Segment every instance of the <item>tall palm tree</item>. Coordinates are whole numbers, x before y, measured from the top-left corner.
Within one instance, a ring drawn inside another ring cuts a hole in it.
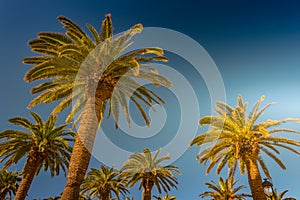
[[[175,196],[173,195],[169,196],[168,193],[164,196],[162,197],[153,196],[155,199],[160,200],[177,200]]]
[[[212,189],[212,191],[208,191],[203,193],[199,195],[201,198],[208,197],[212,197],[213,200],[221,200],[219,199],[226,200],[240,200],[247,199],[244,197],[251,197],[251,195],[247,194],[237,194],[238,191],[244,188],[247,188],[243,185],[242,185],[235,187],[237,181],[234,181],[234,177],[230,176],[224,181],[220,176],[218,183],[211,181],[211,183],[205,183],[205,186],[206,184],[208,188]]]
[[[261,114],[272,104],[268,104],[259,110],[260,103],[265,97],[261,97],[256,103],[251,113],[247,117],[246,112],[247,103],[244,103],[241,96],[238,96],[238,105],[234,108],[222,102],[217,103],[216,108],[217,116],[206,116],[199,120],[200,126],[205,125],[211,126],[211,129],[204,134],[198,135],[191,141],[191,145],[196,145],[200,146],[206,144],[211,144],[211,142],[215,142],[213,148],[207,147],[197,156],[200,163],[206,163],[210,160],[206,173],[207,173],[218,163],[216,170],[218,175],[227,163],[230,170],[235,171],[238,165],[243,175],[246,169],[248,176],[248,180],[253,197],[256,200],[265,200],[266,198],[263,191],[261,175],[259,169],[259,164],[267,177],[271,176],[262,157],[262,153],[263,153],[273,159],[282,169],[286,168],[280,159],[275,155],[280,153],[276,147],[280,147],[291,151],[299,155],[300,152],[292,147],[300,147],[300,142],[291,139],[276,135],[274,134],[279,132],[296,133],[300,133],[294,130],[282,128],[273,128],[287,122],[299,122],[299,120],[290,118],[281,120],[269,120],[256,123]]]
[[[113,167],[111,168],[106,167],[102,165],[101,164],[100,169],[92,168],[90,172],[88,172],[81,186],[82,193],[85,193],[89,191],[89,196],[93,197],[98,196],[100,200],[108,200],[112,197],[112,193],[114,193],[119,200],[119,198],[120,194],[124,195],[129,192],[126,188],[127,182],[128,182],[119,172],[115,171]]]
[[[167,192],[170,191],[171,187],[175,187],[177,189],[177,185],[178,183],[176,178],[174,177],[173,172],[175,172],[180,175],[181,173],[177,167],[172,165],[163,166],[161,163],[166,160],[170,159],[170,156],[167,154],[158,159],[158,154],[160,153],[160,149],[157,150],[153,156],[152,155],[149,149],[143,149],[143,153],[136,153],[132,154],[129,158],[123,165],[121,169],[122,172],[129,176],[130,183],[129,186],[131,187],[140,181],[139,189],[144,188],[143,195],[143,200],[151,200],[151,192],[154,185],[157,188],[159,193],[163,191]]]
[[[141,79],[157,85],[171,86],[170,82],[158,74],[157,70],[147,65],[147,62],[158,61],[168,61],[163,55],[163,50],[159,48],[147,48],[132,51],[123,55],[122,54],[131,43],[131,38],[136,34],[142,32],[142,25],[138,24],[134,26],[127,31],[117,37],[113,37],[113,32],[111,16],[108,14],[102,22],[102,27],[100,32],[89,23],[87,27],[93,37],[92,38],[81,29],[77,24],[63,16],[57,17],[66,30],[66,34],[56,33],[39,33],[37,38],[29,42],[32,50],[41,55],[30,58],[25,58],[23,62],[34,66],[25,74],[25,80],[29,82],[40,80],[47,80],[45,82],[33,88],[31,93],[36,94],[40,93],[29,105],[30,108],[42,103],[47,103],[60,101],[53,111],[53,114],[59,113],[73,103],[72,110],[66,120],[69,121],[77,115],[79,120],[78,137],[76,137],[68,172],[67,183],[62,196],[63,200],[69,199],[70,200],[78,199],[81,185],[88,167],[97,129],[101,123],[106,108],[111,112],[115,120],[117,126],[121,107],[129,124],[130,120],[127,101],[125,100],[129,99],[136,105],[147,125],[149,126],[150,122],[145,111],[141,103],[151,107],[153,102],[160,104],[165,102],[158,95],[140,84],[136,79]]]
[[[13,195],[15,195],[17,190],[19,186],[19,182],[21,181],[21,174],[20,172],[5,170],[1,170],[0,173],[0,199],[5,199],[6,196],[9,195],[9,199],[13,199]]]
[[[26,130],[6,130],[0,133],[0,139],[5,139],[0,142],[0,155],[1,159],[0,162],[4,162],[4,168],[8,168],[10,166],[19,162],[21,158],[27,157],[27,160],[23,169],[22,176],[23,176],[17,191],[15,198],[15,200],[23,200],[26,196],[35,175],[37,175],[41,168],[44,167],[44,171],[49,169],[52,177],[55,175],[59,175],[61,169],[66,176],[66,169],[68,165],[72,148],[69,146],[69,142],[74,140],[70,137],[75,135],[75,133],[67,129],[68,124],[64,124],[59,126],[55,126],[58,117],[50,115],[45,123],[37,113],[31,112],[30,114],[35,119],[35,123],[30,122],[28,119],[20,117],[11,118],[8,122],[20,126]]]

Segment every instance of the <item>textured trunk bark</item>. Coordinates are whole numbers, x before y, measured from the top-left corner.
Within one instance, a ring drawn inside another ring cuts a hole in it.
[[[24,173],[21,181],[15,196],[14,199],[17,200],[24,200],[26,197],[29,190],[31,184],[35,175],[41,164],[43,160],[43,158],[35,153],[32,149],[29,153],[28,158],[25,165],[24,169]]]
[[[153,183],[148,181],[144,181],[147,183],[142,187],[144,187],[143,196],[142,195],[142,200],[151,200],[151,193],[153,185]]]
[[[144,189],[143,196],[142,200],[151,200],[151,190],[149,189]]]
[[[259,170],[258,166],[257,161],[255,158],[251,158],[246,161],[246,165],[248,177],[248,180],[250,187],[253,199],[254,200],[267,200],[266,195],[265,197],[264,190],[262,184],[262,179]]]
[[[95,103],[94,98],[88,98],[87,96],[87,101],[84,109],[76,137],[70,161],[67,179],[67,183],[64,190],[62,195],[61,200],[79,200],[80,186],[84,179],[89,163],[94,143],[95,136],[98,128],[98,125],[101,120],[101,116],[100,112],[95,110],[95,107],[99,107]]]
[[[99,198],[99,200],[109,200],[109,193],[103,193],[105,194],[101,194]]]

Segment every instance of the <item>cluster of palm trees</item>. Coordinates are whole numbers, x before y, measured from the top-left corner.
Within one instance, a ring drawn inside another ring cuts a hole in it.
[[[129,158],[123,165],[120,171],[116,171],[112,168],[108,168],[102,165],[101,164],[100,170],[93,168],[91,170],[86,176],[81,187],[83,193],[90,191],[88,196],[94,197],[97,196],[102,200],[112,198],[112,194],[113,192],[118,199],[121,193],[124,196],[130,192],[127,188],[133,187],[135,184],[139,183],[139,190],[143,187],[143,194],[142,199],[146,200],[150,200],[153,194],[151,194],[153,186],[155,186],[160,194],[162,193],[162,189],[167,194],[166,198],[169,197],[168,193],[171,189],[173,187],[177,189],[176,185],[178,184],[176,177],[172,174],[175,173],[180,174],[179,169],[175,166],[170,165],[164,166],[161,163],[166,160],[170,159],[169,155],[165,155],[159,158],[158,155],[161,152],[158,149],[152,157],[152,155],[149,149],[144,149],[142,153],[136,153],[132,154]]]
[[[177,189],[177,179],[173,173],[181,174],[179,170],[176,166],[170,165],[162,165],[163,161],[170,159],[170,155],[165,155],[159,158],[160,149],[158,150],[152,155],[149,149],[144,149],[142,153],[135,153],[131,155],[120,170],[116,170],[112,167],[101,165],[100,168],[91,168],[80,187],[80,200],[87,200],[97,198],[101,200],[110,200],[123,198],[126,199],[130,199],[127,195],[131,192],[127,189],[133,187],[136,183],[140,182],[139,189],[143,188],[143,200],[150,200],[152,196],[151,194],[153,186],[155,186],[160,194],[164,191],[167,195],[163,197],[154,197],[158,199],[162,199],[169,200],[177,200],[173,195],[169,196],[168,193],[171,189],[173,187]],[[26,199],[25,198],[31,182],[36,174],[31,172],[38,171],[35,169],[31,169],[31,171],[24,170],[23,174],[6,170],[2,170],[0,174],[1,186],[0,184],[1,199],[4,199],[9,194],[8,198],[11,199],[13,195],[15,195],[15,199],[20,198]],[[34,175],[30,178],[30,183],[27,179],[29,173]],[[62,197],[59,196],[51,198],[47,199],[59,199]],[[36,168],[41,167],[42,164],[36,164]],[[62,159],[66,162],[67,162],[67,159]],[[42,161],[46,162],[47,158]],[[22,189],[26,186],[26,190]],[[50,157],[50,154],[46,156]],[[28,165],[28,159],[26,165]]]
[[[140,84],[137,79],[145,80],[156,86],[162,85],[166,87],[171,87],[171,82],[159,74],[158,70],[149,65],[150,62],[164,62],[168,60],[164,55],[164,51],[159,48],[146,48],[123,53],[132,41],[132,37],[142,31],[142,24],[137,24],[127,31],[114,37],[111,17],[108,13],[103,21],[99,33],[94,26],[87,24],[88,34],[73,21],[63,16],[57,17],[67,31],[65,33],[39,32],[37,38],[28,42],[32,51],[40,55],[24,59],[23,63],[33,65],[25,75],[25,82],[39,81],[39,85],[35,86],[31,91],[35,96],[27,107],[31,108],[41,103],[46,104],[56,102],[55,107],[47,120],[43,121],[41,116],[34,112],[30,113],[35,122],[21,117],[16,117],[9,120],[12,124],[22,126],[22,130],[6,130],[0,133],[0,161],[3,167],[1,176],[11,176],[14,181],[5,186],[1,186],[0,198],[7,195],[13,196],[17,200],[25,199],[34,176],[38,174],[42,167],[46,172],[49,168],[51,176],[57,175],[62,171],[67,177],[66,185],[60,199],[67,200],[95,197],[102,199],[112,198],[114,193],[116,197],[127,195],[130,187],[139,182],[139,189],[143,188],[143,200],[150,200],[152,188],[156,187],[159,193],[166,192],[166,197],[154,197],[158,199],[175,199],[174,195],[168,196],[170,189],[178,184],[173,172],[180,174],[179,170],[175,165],[164,166],[160,163],[170,158],[168,154],[158,159],[159,150],[152,155],[149,149],[144,149],[142,153],[136,153],[132,154],[119,172],[112,167],[101,166],[99,170],[94,168],[87,172],[97,130],[104,118],[105,113],[113,116],[117,128],[120,113],[123,112],[129,125],[130,121],[127,100],[133,101],[145,122],[149,126],[150,122],[144,109],[146,105],[151,108],[152,103],[161,104],[165,101],[153,91]],[[215,166],[217,175],[227,164],[229,171],[229,176],[225,182],[220,177],[219,185],[225,185],[235,194],[230,194],[227,199],[239,199],[244,198],[245,194],[234,196],[242,187],[232,188],[235,184],[233,178],[238,167],[242,174],[247,173],[252,198],[256,200],[266,200],[263,190],[259,164],[267,177],[271,176],[263,159],[262,153],[273,159],[281,168],[285,169],[284,165],[276,155],[279,151],[277,147],[289,150],[299,155],[299,151],[294,148],[300,146],[299,141],[273,135],[278,132],[299,133],[293,130],[281,128],[272,128],[287,122],[300,122],[296,119],[272,120],[257,123],[257,119],[271,104],[266,105],[259,111],[259,107],[263,97],[255,105],[251,113],[247,116],[246,109],[247,105],[239,95],[237,107],[232,107],[219,101],[216,106],[217,116],[206,116],[200,119],[200,125],[207,125],[211,128],[205,133],[199,135],[189,144],[200,146],[213,143],[212,147],[205,148],[197,157],[200,163],[209,163],[207,167],[207,174]],[[18,162],[23,158],[27,158],[21,175],[6,170]],[[56,126],[58,114],[71,105],[73,105],[66,119],[66,124]],[[210,189],[217,189],[215,182],[206,184]],[[210,192],[199,195],[215,197]],[[72,131],[76,125],[78,127],[76,132]],[[75,121],[72,125],[68,122]]]

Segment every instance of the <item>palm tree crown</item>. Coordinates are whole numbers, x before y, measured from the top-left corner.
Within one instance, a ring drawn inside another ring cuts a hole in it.
[[[13,199],[13,195],[15,195],[19,185],[20,180],[21,182],[21,173],[14,171],[5,170],[1,170],[0,173],[0,199],[4,199],[7,195],[7,194],[9,195],[9,199]]]
[[[67,169],[72,149],[69,145],[69,141],[73,141],[73,137],[75,133],[67,129],[68,124],[64,124],[56,127],[57,117],[50,115],[47,121],[43,122],[42,118],[37,113],[31,112],[30,114],[35,119],[35,123],[30,122],[27,118],[17,117],[9,119],[9,123],[23,127],[26,130],[6,130],[0,133],[0,139],[4,139],[0,146],[0,155],[1,159],[0,162],[4,162],[4,168],[8,168],[10,166],[19,162],[22,157],[28,157],[23,170],[23,177],[17,192],[15,199],[21,199],[25,198],[31,183],[34,177],[40,170],[43,166],[45,171],[49,169],[51,176],[59,175],[61,169],[66,176],[66,169]]]
[[[112,197],[112,193],[113,193],[119,198],[120,194],[124,195],[129,192],[126,188],[127,182],[127,180],[121,176],[123,175],[118,172],[114,171],[114,168],[108,168],[102,165],[101,164],[100,169],[92,168],[90,172],[86,175],[85,179],[81,185],[82,193],[87,193],[85,192],[90,191],[88,195],[92,197],[99,196],[99,199],[107,200]]]
[[[130,98],[136,105],[141,112],[148,126],[149,120],[138,100],[149,106],[154,102],[159,103],[165,102],[152,91],[141,85],[135,79],[144,79],[156,85],[163,85],[170,87],[170,82],[162,76],[159,75],[157,70],[146,64],[147,62],[156,61],[167,61],[167,58],[163,56],[164,52],[159,48],[148,48],[136,50],[122,55],[122,53],[130,44],[130,39],[136,34],[142,32],[142,25],[138,24],[117,37],[113,38],[113,32],[111,16],[108,14],[102,24],[102,28],[99,34],[94,27],[88,23],[87,27],[94,38],[90,38],[77,24],[64,16],[57,17],[66,29],[66,34],[43,32],[39,33],[37,39],[31,40],[29,44],[34,52],[42,55],[24,59],[24,63],[34,65],[25,75],[25,80],[29,82],[40,80],[48,79],[48,81],[37,86],[32,89],[33,94],[41,93],[29,104],[29,108],[33,107],[41,103],[48,103],[61,100],[54,110],[52,114],[56,114],[69,106],[73,99],[73,107],[71,112],[67,118],[67,121],[71,120],[77,112],[83,109],[89,94],[85,89],[95,89],[96,105],[101,112],[105,109],[107,100],[110,100],[108,106],[115,118],[117,126],[118,110],[121,106],[128,121],[130,120],[125,99]]]
[[[206,184],[208,188],[212,189],[212,191],[208,191],[201,194],[199,196],[203,198],[206,197],[212,197],[213,200],[221,200],[219,199],[226,200],[241,200],[246,198],[244,197],[251,197],[251,195],[245,194],[237,194],[238,191],[244,188],[247,188],[243,185],[241,185],[234,188],[235,184],[236,186],[237,181],[234,181],[234,178],[231,176],[224,181],[220,176],[218,183],[211,181],[211,183],[205,183],[205,186]]]
[[[57,116],[50,115],[46,122],[43,122],[42,118],[35,112],[30,113],[34,119],[35,123],[30,122],[28,119],[20,117],[10,118],[9,122],[27,129],[27,131],[19,130],[6,130],[0,133],[0,139],[6,139],[1,143],[0,150],[1,162],[4,162],[4,169],[18,162],[22,158],[27,155],[27,156],[32,155],[36,157],[41,157],[43,161],[39,168],[38,172],[43,165],[45,172],[49,167],[51,176],[58,175],[61,168],[66,176],[66,170],[72,149],[68,142],[72,142],[75,135],[73,131],[67,129],[68,124],[64,124],[57,127],[55,125],[57,120]]]
[[[261,199],[265,199],[265,197],[259,197],[259,196],[263,196],[262,182],[258,167],[258,163],[269,178],[270,174],[264,161],[261,155],[263,153],[275,161],[281,168],[285,169],[285,166],[276,155],[280,153],[277,147],[281,147],[291,151],[299,155],[299,151],[295,150],[292,146],[296,147],[300,147],[300,142],[280,136],[274,134],[279,132],[298,133],[297,131],[283,128],[273,128],[287,122],[299,122],[298,119],[269,120],[262,122],[256,123],[261,114],[272,104],[268,104],[259,110],[260,103],[265,97],[261,97],[259,101],[257,101],[251,113],[247,117],[246,112],[247,103],[244,103],[241,96],[238,96],[238,105],[234,108],[222,102],[217,103],[216,108],[217,116],[206,116],[199,120],[200,125],[208,125],[212,127],[204,134],[196,136],[191,143],[191,145],[201,145],[213,142],[216,142],[213,148],[208,147],[203,150],[197,157],[200,163],[207,163],[210,159],[210,162],[207,168],[207,173],[218,163],[216,170],[217,174],[219,174],[226,164],[234,172],[238,165],[242,174],[247,170],[250,187],[253,195],[257,194],[253,190],[259,191],[260,195],[256,198]]]
[[[158,159],[158,156],[161,149],[157,150],[153,156],[152,155],[149,149],[144,149],[142,154],[140,153],[135,153],[130,156],[128,160],[123,165],[121,171],[129,175],[130,179],[130,185],[128,186],[132,186],[140,181],[139,189],[144,188],[144,200],[151,199],[151,192],[153,185],[157,188],[159,193],[163,191],[168,192],[173,187],[177,188],[176,184],[178,184],[177,180],[172,173],[175,172],[180,175],[181,173],[177,167],[172,165],[163,166],[161,163],[166,160],[170,159],[170,156],[167,154]]]

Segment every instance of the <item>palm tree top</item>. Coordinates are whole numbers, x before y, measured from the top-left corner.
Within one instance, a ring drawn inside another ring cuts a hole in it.
[[[3,169],[1,170],[0,171],[0,198],[4,198],[8,194],[10,199],[12,199],[13,195],[15,195],[19,185],[19,183],[21,180],[21,173],[16,171],[17,170],[11,171]]]
[[[43,156],[43,164],[37,172],[37,174],[43,165],[45,170],[50,169],[51,176],[58,175],[60,166],[63,171],[66,175],[66,170],[72,149],[68,143],[74,141],[75,132],[66,127],[70,124],[64,124],[56,127],[57,116],[50,115],[46,122],[42,120],[41,116],[34,112],[29,112],[35,122],[31,122],[26,118],[20,117],[16,117],[9,119],[9,122],[25,129],[23,130],[6,130],[0,133],[0,139],[4,139],[0,146],[0,155],[1,159],[0,162],[4,164],[5,169],[14,164],[15,164],[22,158],[28,154],[32,153],[36,156]]]
[[[205,183],[205,184],[208,188],[212,190],[213,191],[207,191],[199,195],[202,198],[209,197],[213,197],[213,200],[218,200],[222,199],[227,200],[231,199],[234,200],[234,199],[241,200],[246,198],[244,197],[251,197],[251,195],[242,193],[243,194],[239,194],[236,192],[238,192],[242,189],[247,187],[243,185],[242,185],[235,187],[235,186],[237,183],[232,176],[230,176],[224,181],[222,177],[220,177],[218,183],[212,181],[209,183]]]
[[[124,174],[130,178],[130,182],[129,186],[131,187],[135,184],[140,181],[139,190],[143,187],[146,188],[150,185],[151,189],[154,184],[157,188],[159,193],[161,193],[162,189],[166,192],[170,191],[171,187],[177,188],[178,181],[177,180],[173,173],[174,172],[180,175],[181,173],[177,166],[169,165],[164,165],[161,163],[169,159],[170,159],[170,155],[166,154],[159,158],[158,156],[162,149],[158,149],[152,156],[150,149],[145,148],[142,153],[134,153],[130,155],[128,160],[122,166],[121,170]]]
[[[115,118],[117,127],[119,113],[119,108],[122,108],[129,124],[130,121],[129,113],[126,103],[126,98],[132,100],[140,111],[148,126],[150,122],[140,102],[150,107],[153,102],[160,104],[165,102],[159,96],[139,83],[136,79],[140,79],[145,80],[155,85],[163,85],[167,87],[171,86],[170,81],[158,74],[158,70],[150,66],[146,63],[156,61],[165,62],[169,59],[163,56],[164,52],[161,48],[145,48],[122,54],[131,44],[133,36],[141,32],[144,27],[140,24],[135,25],[127,31],[113,38],[113,31],[111,15],[107,14],[102,22],[102,27],[99,33],[93,25],[87,24],[87,27],[90,34],[85,33],[78,25],[71,20],[63,16],[59,16],[58,19],[63,25],[66,30],[65,34],[61,33],[42,32],[38,34],[37,39],[33,39],[29,43],[33,52],[41,55],[23,59],[24,63],[34,65],[25,75],[25,80],[28,82],[39,80],[45,80],[47,81],[31,89],[33,94],[38,94],[29,105],[29,109],[41,103],[48,103],[60,101],[54,109],[52,113],[57,114],[73,103],[72,110],[66,120],[69,121],[76,117],[80,118],[80,114],[87,100],[86,86],[92,91],[94,86],[96,91],[95,98],[102,102],[96,103],[100,107],[103,113],[107,106]]]
[[[269,103],[260,109],[260,105],[265,97],[263,96],[257,101],[251,112],[247,115],[246,111],[247,107],[247,103],[243,101],[242,97],[239,94],[236,108],[220,101],[216,105],[216,116],[206,116],[201,118],[199,122],[200,126],[207,125],[211,127],[208,131],[195,137],[191,142],[190,145],[197,145],[199,146],[206,143],[217,142],[213,147],[205,148],[197,157],[200,163],[204,162],[205,164],[209,159],[211,161],[207,168],[207,174],[218,162],[217,171],[219,174],[227,162],[231,169],[237,167],[237,160],[239,164],[242,175],[245,169],[245,161],[250,157],[258,155],[257,159],[267,177],[271,176],[260,154],[263,153],[273,159],[281,168],[285,169],[285,166],[276,155],[280,151],[275,147],[281,147],[300,155],[300,152],[292,147],[300,147],[300,142],[295,140],[276,135],[274,134],[279,132],[290,133],[294,133],[299,134],[299,131],[278,127],[283,124],[289,122],[300,122],[300,119],[290,118],[279,120],[269,120],[261,122],[257,122],[259,117],[263,114],[266,109],[270,107],[273,103]]]
[[[81,186],[81,193],[83,194],[89,191],[89,197],[93,198],[96,196],[103,196],[107,195],[107,197],[112,197],[112,193],[114,193],[118,199],[121,194],[124,195],[130,192],[126,188],[128,182],[119,171],[114,170],[114,167],[107,167],[101,164],[100,169],[95,168],[91,168],[90,172],[88,172]]]
[[[160,147],[152,156],[150,149],[146,148],[144,148],[142,154],[137,152],[129,156],[129,160],[124,163],[122,168],[121,171],[124,171],[134,173],[143,173],[150,172],[154,170],[159,170],[159,169],[164,167],[164,165],[162,165],[162,162],[171,159],[170,154],[168,153],[159,158],[158,157],[161,151]],[[179,168],[170,165],[166,166],[172,168],[174,167],[174,171],[179,174],[181,174],[181,172],[177,169]],[[137,167],[138,164],[141,167]]]

